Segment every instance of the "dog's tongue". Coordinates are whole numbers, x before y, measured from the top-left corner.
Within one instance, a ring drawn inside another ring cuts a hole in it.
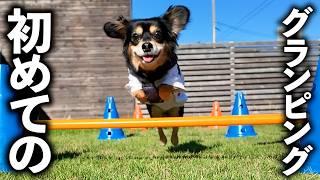
[[[145,55],[147,56],[143,56],[143,60],[146,62],[151,62],[153,60],[153,56],[151,55]]]

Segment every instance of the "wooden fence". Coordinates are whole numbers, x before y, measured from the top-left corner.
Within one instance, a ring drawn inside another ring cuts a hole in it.
[[[121,53],[122,49],[122,42],[118,40],[107,38],[102,29],[104,22],[115,20],[119,15],[130,16],[131,2],[126,0],[104,0],[84,1],[62,0],[50,1],[23,0],[19,1],[0,1],[0,49],[10,62],[10,47],[6,36],[7,26],[6,13],[13,4],[22,6],[29,10],[34,9],[54,9],[53,43],[51,51],[45,59],[51,67],[53,79],[50,87],[52,103],[44,108],[51,118],[81,118],[88,117],[97,118],[103,116],[105,101],[105,96],[115,96],[118,106],[118,110],[122,117],[131,116],[133,109],[133,100],[124,88],[127,81],[127,69]],[[224,113],[229,115],[233,102],[233,95],[236,90],[241,90],[245,92],[250,113],[270,113],[283,111],[284,97],[283,86],[286,81],[286,76],[282,73],[285,63],[291,59],[282,53],[282,45],[278,42],[246,42],[244,43],[226,43],[213,45],[205,44],[181,45],[177,51],[181,68],[185,76],[189,99],[185,106],[186,115],[207,115],[211,112],[212,101],[216,100],[220,101]],[[320,41],[309,41],[309,56],[306,58],[314,72],[319,54]],[[310,91],[312,79],[298,92]],[[145,108],[143,108],[145,114],[147,114]]]
[[[10,58],[10,46],[6,34],[8,29],[6,12],[10,10],[12,5],[24,7],[28,11],[42,9],[53,9],[53,38],[52,47],[46,58],[40,60],[48,62],[51,69],[52,79],[50,88],[51,94],[51,104],[44,107],[45,110],[51,118],[68,118],[103,117],[106,96],[115,96],[117,103],[119,113],[124,116],[132,115],[133,100],[123,87],[127,80],[127,73],[126,64],[122,55],[122,42],[119,40],[107,38],[103,30],[103,25],[109,21],[115,21],[121,15],[126,17],[130,17],[131,5],[131,1],[125,0],[96,0],[90,1],[82,0],[78,1],[72,0],[21,0],[19,1],[0,1],[0,49],[8,60],[12,62]]]
[[[209,44],[181,45],[177,52],[179,59],[179,64],[185,76],[187,92],[189,97],[188,101],[185,105],[185,116],[209,115],[211,111],[213,101],[216,100],[220,102],[224,114],[229,114],[232,109],[235,91],[243,91],[246,95],[247,105],[251,113],[276,113],[283,112],[284,108],[284,93],[283,86],[288,82],[286,76],[283,72],[286,63],[293,59],[293,58],[283,53],[283,49],[280,42],[247,42],[243,43],[234,43],[216,44],[215,47]],[[320,41],[309,41],[309,53],[305,60],[311,71],[315,72],[317,63],[320,53]],[[301,92],[307,91],[311,89],[313,80],[312,78],[302,87],[297,89],[296,96],[301,96]],[[302,66],[298,70],[300,73],[307,69]],[[142,105],[144,114],[148,114],[143,104]]]

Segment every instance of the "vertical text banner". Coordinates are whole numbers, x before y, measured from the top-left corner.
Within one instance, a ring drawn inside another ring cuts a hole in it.
[[[12,144],[9,154],[9,161],[12,168],[18,171],[29,169],[33,173],[38,173],[47,168],[51,160],[51,152],[50,147],[45,140],[46,129],[46,124],[36,124],[32,122],[39,109],[40,104],[49,103],[48,87],[50,83],[50,72],[48,67],[43,61],[44,54],[50,51],[52,34],[52,12],[28,12],[20,8],[14,8],[8,15],[7,18],[9,25],[9,31],[7,36],[12,43],[12,54],[14,67],[10,79],[10,83],[12,87],[16,92],[17,96],[10,104],[12,110],[16,110],[20,112],[23,126],[25,129],[25,135]]]

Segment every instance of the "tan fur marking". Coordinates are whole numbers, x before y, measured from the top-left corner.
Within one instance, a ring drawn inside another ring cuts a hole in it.
[[[139,69],[140,64],[142,64],[141,59],[140,61],[140,57],[139,57],[133,52],[132,48],[133,48],[131,44],[130,44],[128,49],[128,53],[130,57],[131,62],[136,71]]]
[[[146,103],[148,101],[148,97],[146,95],[143,90],[139,90],[132,92],[132,96],[136,98],[142,103]]]
[[[156,26],[155,25],[151,25],[149,29],[150,33],[154,33],[158,30],[160,29]]]
[[[137,26],[134,31],[135,32],[138,34],[142,34],[143,32],[143,28],[141,26]]]

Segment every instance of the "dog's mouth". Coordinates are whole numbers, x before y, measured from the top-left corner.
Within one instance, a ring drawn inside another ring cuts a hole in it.
[[[146,55],[140,56],[140,58],[141,58],[143,63],[151,63],[156,59],[158,55],[152,55],[148,54]]]
[[[148,63],[154,62],[152,61],[156,58],[155,57],[154,55],[146,55],[141,57],[143,61],[143,62]]]

